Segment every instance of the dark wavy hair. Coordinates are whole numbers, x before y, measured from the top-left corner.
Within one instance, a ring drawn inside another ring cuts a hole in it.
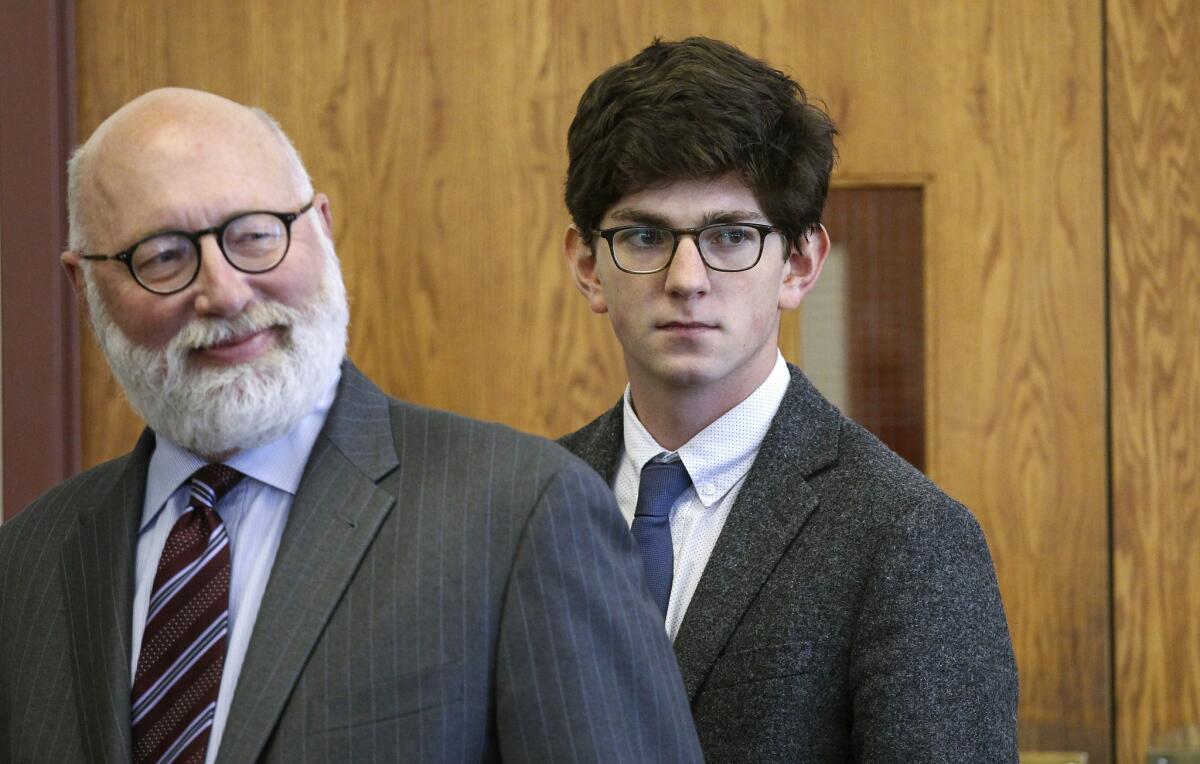
[[[655,41],[636,56],[607,70],[592,82],[582,96],[568,133],[569,164],[564,199],[574,222],[588,243],[606,212],[623,196],[665,183],[735,174],[754,194],[766,217],[793,242],[819,224],[837,151],[832,141],[837,129],[823,109],[811,103],[802,88],[787,75],[721,41],[694,36],[678,42]]]

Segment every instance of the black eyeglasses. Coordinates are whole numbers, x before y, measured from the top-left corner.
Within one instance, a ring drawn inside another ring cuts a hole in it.
[[[702,261],[708,269],[720,272],[737,272],[751,269],[760,261],[766,238],[770,233],[781,233],[780,229],[767,224],[738,222],[714,224],[697,228],[676,229],[654,226],[621,226],[593,231],[607,241],[614,263],[620,270],[633,274],[651,274],[665,270],[670,266],[681,238],[688,235],[693,236]]]
[[[195,280],[201,265],[201,238],[211,234],[215,236],[219,249],[232,267],[245,273],[262,273],[272,270],[282,262],[290,247],[290,229],[293,222],[314,206],[315,198],[295,212],[253,211],[241,213],[214,227],[194,232],[176,231],[157,233],[140,240],[124,251],[114,255],[82,254],[81,258],[89,260],[116,260],[124,263],[135,280],[150,292],[165,295],[183,290]]]

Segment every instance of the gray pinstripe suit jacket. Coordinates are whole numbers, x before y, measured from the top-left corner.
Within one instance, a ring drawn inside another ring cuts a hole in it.
[[[629,535],[607,489],[591,471],[553,444],[503,428],[389,399],[347,362],[335,404],[304,472],[261,607],[220,748],[222,761],[695,761],[700,756],[680,680],[655,608],[643,588]],[[7,762],[120,761],[129,760],[130,626],[135,535],[154,436],[147,431],[131,454],[83,473],[53,489],[0,530],[0,760]]]
[[[905,762],[1016,762],[1017,676],[1008,630],[987,545],[974,517],[866,431],[843,416],[793,366],[790,386],[707,564],[674,643],[706,761]],[[623,446],[621,405],[560,441],[612,482]]]

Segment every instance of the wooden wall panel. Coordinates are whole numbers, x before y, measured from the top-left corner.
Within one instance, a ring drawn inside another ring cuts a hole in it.
[[[78,0],[80,136],[125,100],[156,85],[179,84],[211,89],[275,112],[303,150],[317,183],[333,198],[337,242],[352,293],[351,356],[393,394],[555,435],[583,423],[615,400],[624,378],[620,354],[603,319],[590,314],[568,283],[559,248],[567,218],[561,202],[566,130],[581,90],[598,72],[661,37],[701,33],[725,38],[791,72],[828,106],[842,128],[840,182],[856,185],[921,178],[924,201],[928,471],[980,517],[995,555],[1022,671],[1022,747],[1084,749],[1106,762],[1110,728],[1104,391],[1103,250],[1100,100],[1100,0],[934,0],[923,2],[785,0],[733,3],[663,0],[388,3],[316,0],[287,4],[217,0],[200,5]],[[91,463],[127,449],[137,429],[94,350],[85,355],[85,461]]]
[[[1142,761],[1151,740],[1184,726],[1200,724],[1200,474],[1200,119],[1195,108],[1200,99],[1200,14],[1195,4],[1164,1],[1108,0],[1109,221],[1112,358],[1113,499],[1115,604],[1117,742],[1120,761]]]
[[[994,3],[978,14],[978,4],[955,4],[923,39],[937,40],[930,68],[914,77],[901,66],[895,73],[936,96],[926,109],[883,116],[884,121],[913,121],[927,129],[914,142],[935,157],[926,193],[929,473],[979,514],[997,562],[1021,674],[1020,735],[1025,750],[1087,750],[1093,762],[1109,762],[1111,729],[1107,502],[1105,448],[1102,153],[1099,2],[1021,3]]]
[[[276,115],[300,147],[316,182],[333,200],[336,240],[352,298],[351,356],[389,391],[407,398],[552,434],[570,429],[598,396],[596,379],[608,380],[601,397],[616,399],[621,360],[602,326],[590,322],[580,338],[575,295],[559,253],[567,219],[560,197],[566,123],[560,101],[548,9],[537,3],[378,4],[351,2],[298,2],[283,14],[275,3],[215,2],[192,6],[97,1],[80,3],[80,138],[118,105],[149,88],[170,84],[200,87],[263,106]],[[90,464],[126,450],[139,428],[91,344],[85,356],[85,378],[89,380],[85,461]]]

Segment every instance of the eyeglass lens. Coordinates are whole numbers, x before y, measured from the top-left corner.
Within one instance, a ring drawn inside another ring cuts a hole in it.
[[[739,270],[752,267],[759,257],[762,243],[762,235],[757,228],[739,225],[721,225],[703,228],[697,236],[697,244],[704,259],[711,267],[727,270]],[[614,255],[621,266],[633,271],[653,271],[663,268],[670,259],[676,246],[675,235],[671,230],[657,227],[632,227],[615,232],[612,239]]]
[[[228,222],[221,233],[220,246],[226,257],[233,266],[246,272],[261,272],[273,268],[286,253],[289,240],[288,228],[284,221],[274,215],[262,213],[253,213],[238,217]],[[169,292],[179,288],[191,280],[199,266],[199,253],[193,239],[180,234],[164,234],[141,243],[131,254],[131,264],[135,275],[142,284],[155,291]]]

